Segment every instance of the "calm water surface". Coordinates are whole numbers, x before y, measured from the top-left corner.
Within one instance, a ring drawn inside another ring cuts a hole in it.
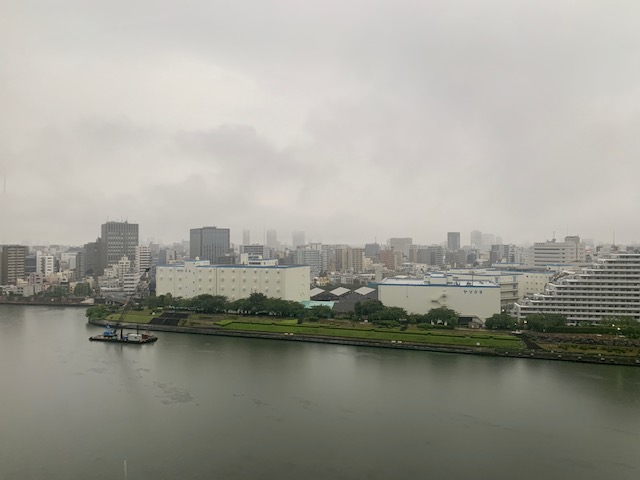
[[[101,331],[86,324],[83,309],[0,306],[0,479],[291,479],[466,479],[640,479],[640,368],[588,365],[285,342],[160,333],[157,344],[128,346],[88,342],[88,337]]]

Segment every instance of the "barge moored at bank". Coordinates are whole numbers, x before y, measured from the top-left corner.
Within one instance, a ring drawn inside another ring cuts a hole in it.
[[[120,335],[107,324],[102,335],[96,335],[89,338],[90,341],[99,341],[115,343],[141,344],[146,343],[151,343],[157,341],[157,337],[149,333],[141,333],[137,332],[123,333],[121,329]]]

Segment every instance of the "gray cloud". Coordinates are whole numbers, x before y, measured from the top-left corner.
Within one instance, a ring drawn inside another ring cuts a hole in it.
[[[640,103],[640,35],[636,25],[640,7],[637,2],[555,1],[458,1],[246,2],[189,1],[87,2],[9,1],[1,15],[0,126],[0,175],[7,177],[7,192],[0,200],[0,241],[89,242],[105,219],[127,218],[140,223],[142,236],[171,241],[186,238],[190,227],[214,224],[231,227],[236,241],[247,227],[258,237],[265,228],[277,228],[285,241],[291,230],[304,229],[308,237],[329,242],[361,242],[407,235],[422,243],[443,241],[447,230],[495,232],[510,242],[539,240],[568,232],[608,240],[614,228],[618,241],[640,240],[640,231],[634,220],[638,199]]]

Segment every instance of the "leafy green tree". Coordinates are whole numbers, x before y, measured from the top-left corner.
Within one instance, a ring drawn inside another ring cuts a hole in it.
[[[370,315],[368,319],[375,323],[393,321],[399,322],[407,317],[407,313],[405,309],[398,307],[384,307],[384,308]]]
[[[95,305],[90,307],[86,309],[85,316],[89,319],[103,319],[105,318],[114,311],[113,308],[105,305]]]
[[[485,327],[489,329],[502,330],[514,330],[517,326],[517,320],[506,313],[497,313],[488,318],[485,322]]]
[[[364,302],[356,302],[354,306],[354,310],[355,314],[359,317],[366,317],[382,310],[385,308],[382,302],[378,300],[368,300]]]
[[[90,284],[85,282],[80,282],[82,283],[77,283],[74,288],[73,293],[76,296],[89,296],[92,294],[92,290]]]
[[[554,314],[536,313],[538,314],[533,314],[526,317],[526,323],[529,329],[536,331],[546,331],[546,328],[550,327],[559,326],[565,326],[567,322],[567,318],[565,316],[558,314]]]
[[[153,309],[160,308],[165,306],[165,295],[161,295],[159,296],[150,296],[146,298],[145,298],[143,302],[145,306],[151,309]]]
[[[442,323],[453,327],[457,326],[459,316],[457,312],[447,307],[443,306],[442,307],[434,308],[429,311],[423,318],[429,323],[438,324]]]
[[[69,291],[67,286],[57,285],[53,285],[43,292],[42,291],[42,296],[46,297],[55,298],[60,298],[68,296]]]
[[[331,318],[332,313],[332,309],[328,306],[324,305],[315,305],[308,309],[306,313],[308,317],[313,317],[321,319],[324,318]]]
[[[631,317],[622,316],[620,317],[606,317],[602,319],[598,324],[604,326],[619,327],[636,327],[639,325],[638,321]]]
[[[210,314],[211,313],[216,313],[226,311],[228,304],[226,297],[217,295],[215,296],[207,294],[203,294],[190,299],[190,303],[189,307],[196,311]]]

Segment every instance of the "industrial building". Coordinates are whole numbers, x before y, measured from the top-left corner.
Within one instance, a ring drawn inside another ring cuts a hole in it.
[[[386,306],[404,308],[408,313],[425,314],[434,308],[445,307],[455,310],[462,317],[477,318],[483,321],[494,314],[499,313],[501,309],[500,304],[501,299],[500,288],[496,283],[484,280],[454,280],[449,276],[439,273],[435,273],[422,278],[394,277],[387,278],[378,284],[378,298]]]
[[[190,298],[204,294],[225,296],[230,301],[248,297],[253,293],[261,293],[269,297],[295,301],[308,301],[310,297],[309,281],[310,275],[310,266],[283,266],[233,265],[211,265],[208,260],[191,260],[184,263],[157,267],[156,274],[156,295],[170,294],[175,297]]]

